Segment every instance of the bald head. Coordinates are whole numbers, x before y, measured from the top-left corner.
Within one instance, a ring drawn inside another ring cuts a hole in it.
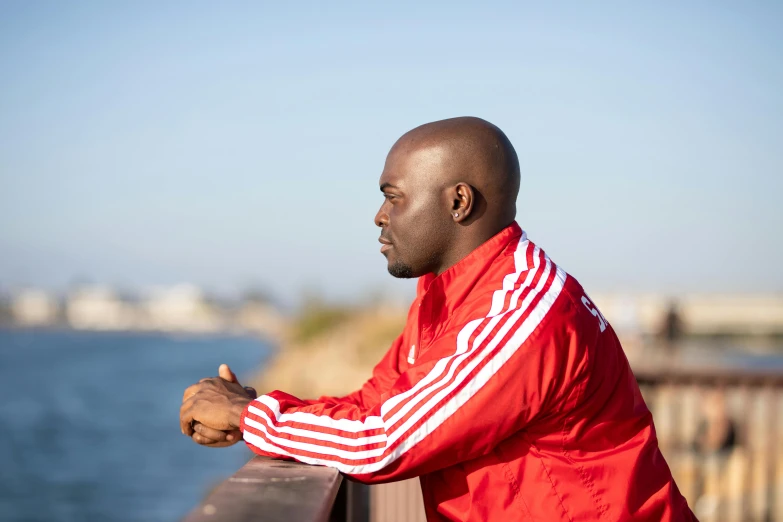
[[[390,154],[414,155],[422,161],[431,161],[433,168],[417,170],[417,174],[428,177],[431,183],[445,185],[463,182],[472,186],[486,203],[486,208],[481,216],[489,221],[496,221],[495,226],[504,227],[514,220],[520,180],[520,172],[517,154],[507,137],[499,128],[487,121],[476,117],[459,117],[424,124],[404,134],[391,149]]]
[[[382,249],[388,260],[390,273],[399,277],[415,277],[430,272],[440,273],[457,262],[482,243],[513,222],[516,211],[516,200],[519,189],[519,167],[517,155],[509,140],[499,128],[480,118],[462,117],[429,123],[409,131],[394,144],[387,158],[380,182],[386,200],[376,216],[376,224],[382,228],[381,242],[386,244]]]

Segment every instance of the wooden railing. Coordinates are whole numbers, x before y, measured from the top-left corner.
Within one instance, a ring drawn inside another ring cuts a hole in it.
[[[185,518],[184,522],[249,522],[253,521],[276,522],[369,522],[369,500],[367,487],[344,479],[336,469],[255,457],[231,477],[221,484],[198,506]]]
[[[635,368],[634,372],[648,407],[652,411],[661,450],[670,466],[680,489],[702,522],[752,522],[783,521],[783,428],[780,422],[783,403],[783,373],[780,369],[684,368],[673,367],[652,369]]]
[[[754,522],[783,521],[783,411],[783,372],[770,370],[687,369],[671,367],[652,369],[635,368],[634,372],[648,406],[652,412],[661,449],[674,474],[679,487],[702,522]],[[409,522],[425,519],[417,479],[379,486],[368,487],[345,479],[334,469],[266,459],[256,457],[222,484],[186,518],[187,522],[221,521],[230,522],[266,521],[275,522]]]

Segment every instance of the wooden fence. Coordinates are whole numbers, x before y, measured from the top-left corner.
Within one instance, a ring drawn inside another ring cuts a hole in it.
[[[701,522],[754,522],[783,521],[783,431],[781,424],[783,401],[783,371],[770,369],[748,370],[703,368],[683,370],[634,370],[648,407],[652,411],[661,450],[670,466],[678,485]]]

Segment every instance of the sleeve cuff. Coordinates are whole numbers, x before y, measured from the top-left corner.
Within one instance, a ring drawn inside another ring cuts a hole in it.
[[[240,431],[244,434],[246,430],[246,419],[248,415],[250,405],[254,403],[255,399],[247,403],[242,412],[240,416],[240,423],[239,427]]]
[[[247,440],[245,440],[245,444],[251,451],[257,455],[267,457],[283,460],[296,460],[290,457],[262,450]],[[240,424],[239,428],[243,435],[243,438],[247,430],[246,419],[249,412],[249,408],[256,400],[255,398],[246,405],[240,417]]]

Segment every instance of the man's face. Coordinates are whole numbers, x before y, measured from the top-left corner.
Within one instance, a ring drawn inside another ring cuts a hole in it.
[[[443,255],[450,241],[450,216],[447,202],[444,197],[443,164],[440,151],[434,148],[408,152],[402,147],[395,146],[389,154],[379,182],[385,199],[375,218],[375,222],[381,229],[381,252],[387,257],[389,273],[395,277],[410,278],[438,271]]]

